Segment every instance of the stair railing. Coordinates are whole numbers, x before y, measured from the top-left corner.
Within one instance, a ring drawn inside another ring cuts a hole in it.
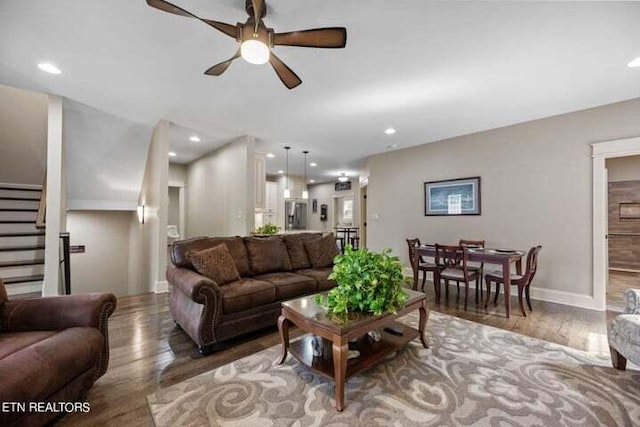
[[[60,235],[61,246],[62,246],[60,255],[61,255],[60,263],[63,274],[64,295],[71,295],[71,285],[70,262],[70,236],[69,232],[61,232]]]
[[[43,182],[40,200],[39,202],[36,220],[36,228],[41,229],[45,229],[46,207],[46,172],[44,177]]]

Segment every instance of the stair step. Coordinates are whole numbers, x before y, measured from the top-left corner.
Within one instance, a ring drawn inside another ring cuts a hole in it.
[[[41,188],[34,188],[26,187],[28,188],[19,187],[15,187],[4,185],[0,185],[0,190],[17,191],[26,191],[37,192],[41,192]]]
[[[42,231],[34,231],[30,232],[18,232],[4,233],[0,233],[0,237],[16,237],[37,236],[44,236],[46,232]]]
[[[0,262],[0,268],[13,267],[25,266],[34,265],[43,265],[44,263],[44,259],[40,258],[32,260],[28,260],[10,261]]]
[[[24,246],[4,247],[0,247],[0,252],[7,252],[24,251],[37,250],[41,250],[45,249],[45,245],[31,245],[29,246]]]
[[[36,221],[34,220],[0,220],[0,224],[35,224]]]
[[[14,197],[0,196],[0,200],[17,201],[40,201],[40,197]]]
[[[44,275],[33,275],[29,276],[26,276],[14,277],[3,279],[3,282],[8,285],[20,283],[24,283],[31,282],[41,281],[44,279]]]

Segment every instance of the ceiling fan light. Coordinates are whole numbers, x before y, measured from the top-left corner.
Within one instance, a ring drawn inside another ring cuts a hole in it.
[[[252,64],[260,65],[268,62],[270,58],[270,51],[267,45],[261,41],[256,39],[249,39],[242,42],[241,47],[241,55],[243,59]]]

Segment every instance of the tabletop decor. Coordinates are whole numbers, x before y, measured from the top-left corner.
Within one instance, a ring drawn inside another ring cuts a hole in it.
[[[279,228],[276,224],[268,223],[256,228],[256,233],[255,231],[254,235],[259,236],[267,236],[274,235],[279,232]]]
[[[364,248],[355,250],[350,245],[346,245],[344,254],[335,258],[333,270],[328,279],[336,280],[337,286],[327,293],[326,300],[319,302],[326,306],[329,313],[340,315],[344,315],[354,311],[360,311],[377,315],[387,311],[393,313],[404,305],[408,295],[403,291],[403,286],[407,281],[402,272],[402,265],[398,257],[392,255],[390,248],[380,252],[373,252]]]
[[[424,212],[425,216],[471,215],[481,215],[481,177],[467,178],[425,182],[424,185],[424,199],[425,203]]]

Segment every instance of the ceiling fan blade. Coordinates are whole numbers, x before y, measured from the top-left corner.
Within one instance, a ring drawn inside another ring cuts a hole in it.
[[[164,0],[147,0],[147,4],[152,7],[166,12],[181,16],[193,18],[197,19],[203,22],[225,34],[235,39],[238,37],[238,30],[236,26],[216,21],[201,18],[175,5]]]
[[[265,1],[263,0],[251,0],[252,2],[254,17],[254,21],[257,29],[259,23],[262,17],[262,12],[264,5]]]
[[[273,68],[280,79],[283,83],[288,89],[292,89],[296,87],[302,83],[302,80],[283,62],[275,55],[271,51],[270,58],[270,62]]]
[[[283,33],[275,33],[273,45],[280,45],[319,48],[343,48],[346,46],[347,34],[346,28],[342,27],[333,27],[329,28],[322,28]]]
[[[225,61],[215,65],[206,70],[204,74],[212,76],[219,76],[225,72],[229,67],[234,60],[240,57],[240,49],[231,58]]]
[[[175,5],[164,0],[147,0],[147,4],[150,6],[163,11],[181,16],[190,17],[194,18],[199,19],[198,17],[183,9]]]
[[[238,27],[233,25],[207,19],[202,19],[202,21],[206,23],[212,27],[229,36],[235,39],[238,39]]]

